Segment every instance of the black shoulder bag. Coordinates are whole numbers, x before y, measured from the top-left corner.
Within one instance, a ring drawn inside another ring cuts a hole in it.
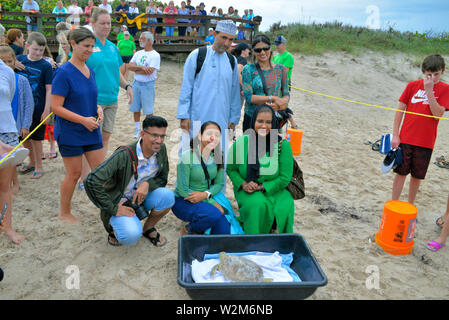
[[[296,160],[293,157],[293,171],[292,178],[290,182],[287,186],[286,188],[290,193],[295,201],[304,198],[305,196],[305,188],[303,176],[303,173]],[[279,155],[280,157],[281,150],[281,146],[282,142],[280,142],[279,145]]]

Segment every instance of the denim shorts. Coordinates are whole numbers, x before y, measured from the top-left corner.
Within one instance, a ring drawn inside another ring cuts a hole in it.
[[[13,132],[9,133],[0,133],[0,141],[10,146],[15,147],[19,144],[18,134],[16,132]]]
[[[81,146],[76,146],[64,145],[58,144],[59,152],[60,152],[62,157],[73,157],[83,155],[84,153],[100,149],[102,149],[104,144],[100,143],[98,144],[89,145]]]
[[[35,25],[27,24],[27,29],[28,31],[32,31],[37,32],[37,25]]]
[[[139,112],[143,109],[143,114],[146,115],[153,114],[154,110],[155,92],[155,81],[142,82],[138,81],[134,81],[133,86],[133,99],[132,103],[129,108],[129,111],[134,112]]]

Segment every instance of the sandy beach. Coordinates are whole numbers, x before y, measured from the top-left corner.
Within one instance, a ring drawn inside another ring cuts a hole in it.
[[[292,89],[290,105],[297,123],[304,132],[302,152],[297,159],[304,173],[307,196],[296,202],[294,231],[304,236],[328,279],[328,285],[320,288],[308,299],[449,299],[449,249],[445,248],[436,253],[429,251],[426,247],[427,242],[438,237],[440,230],[435,224],[435,219],[444,213],[449,190],[447,186],[449,171],[432,164],[439,155],[449,156],[449,121],[440,120],[437,140],[425,181],[421,185],[416,201],[419,217],[413,251],[410,255],[394,256],[384,252],[373,240],[378,229],[385,202],[390,200],[394,173],[382,174],[380,168],[383,156],[364,143],[368,141],[374,142],[384,134],[392,131],[394,112],[319,96]],[[0,284],[0,299],[190,299],[184,289],[177,284],[177,259],[179,231],[183,223],[170,212],[157,226],[159,232],[169,240],[164,248],[156,248],[144,237],[133,247],[113,247],[107,244],[107,235],[100,220],[99,211],[82,191],[76,190],[72,202],[72,213],[81,220],[76,225],[67,225],[57,219],[59,207],[59,187],[64,175],[64,167],[60,156],[56,159],[44,161],[45,175],[39,180],[30,180],[30,175],[20,176],[21,190],[15,201],[13,210],[13,228],[27,237],[19,247],[0,234],[0,266],[5,272],[5,278]],[[420,68],[413,65],[415,58],[399,55],[382,55],[378,53],[369,53],[353,56],[343,53],[333,53],[320,56],[296,55],[292,81],[293,86],[347,99],[396,108],[398,99],[408,82],[421,76]],[[155,114],[165,117],[169,122],[167,146],[172,156],[176,157],[179,138],[179,124],[176,114],[183,64],[163,59],[156,86]],[[119,96],[119,110],[109,150],[110,155],[119,145],[131,143],[134,128],[125,93],[121,88]],[[68,290],[66,284],[68,266],[78,266],[80,273],[80,288]],[[379,289],[367,289],[366,281],[370,274],[366,272],[368,266],[376,266],[379,271]],[[176,161],[171,159],[168,188],[174,189],[176,178]],[[230,182],[228,178],[227,196],[237,208]],[[408,178],[401,199],[407,201]],[[44,142],[44,150],[48,152],[48,143]]]

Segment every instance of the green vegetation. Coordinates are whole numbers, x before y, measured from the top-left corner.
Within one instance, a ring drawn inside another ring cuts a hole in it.
[[[421,34],[417,32],[399,32],[390,27],[389,30],[372,30],[365,27],[357,27],[346,25],[336,21],[331,23],[318,24],[314,23],[308,25],[297,23],[282,26],[280,22],[272,25],[269,30],[268,33],[272,39],[281,34],[288,39],[288,50],[292,52],[297,52],[308,55],[319,54],[335,51],[342,51],[357,55],[365,50],[379,51],[386,54],[398,52],[418,56],[423,56],[434,53],[445,54],[449,53],[449,33],[435,34],[431,32]]]

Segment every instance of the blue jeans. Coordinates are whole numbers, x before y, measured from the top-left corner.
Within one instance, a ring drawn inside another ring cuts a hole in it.
[[[172,36],[174,35],[174,31],[175,27],[166,27],[166,36]]]
[[[194,204],[181,197],[175,197],[175,204],[172,209],[172,210],[176,217],[184,221],[189,222],[190,231],[200,233],[202,233],[211,227],[211,234],[230,234],[230,224],[224,215],[213,205],[203,202],[196,203]]]
[[[110,224],[119,243],[126,245],[133,245],[139,240],[142,235],[143,229],[140,220],[135,216],[131,217],[121,216],[118,217],[114,216],[110,218]],[[149,210],[162,211],[171,208],[175,202],[173,191],[166,188],[158,188],[147,195],[143,203],[146,210],[151,211]]]

